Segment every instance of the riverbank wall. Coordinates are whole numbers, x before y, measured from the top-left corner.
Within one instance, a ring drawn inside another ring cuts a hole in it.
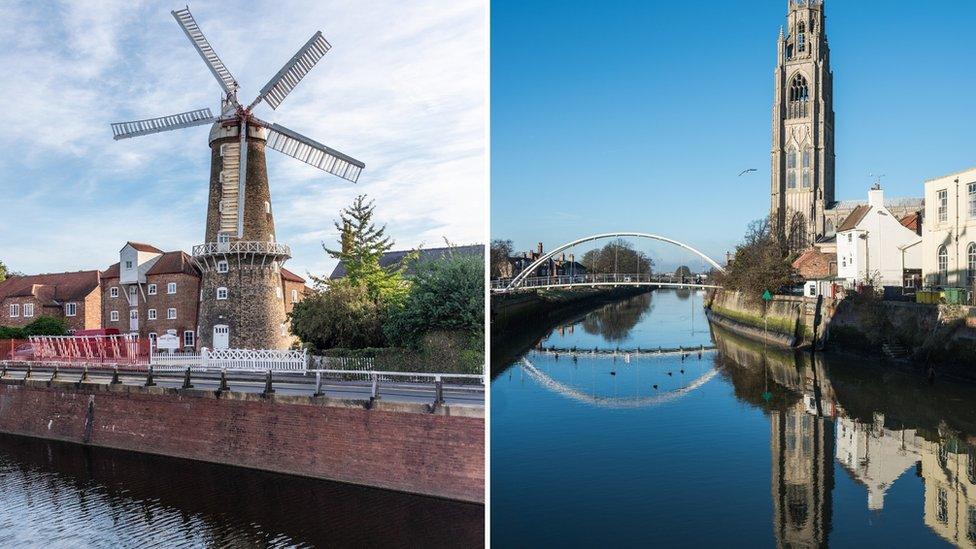
[[[368,410],[364,401],[273,394],[266,397],[259,394],[229,391],[218,394],[213,391],[58,381],[0,379],[0,432],[277,472],[484,504],[485,457],[484,452],[484,408],[448,405],[431,412],[426,405],[375,401]]]
[[[709,294],[706,304],[709,319],[720,326],[741,335],[783,348],[804,348],[812,345],[821,350],[835,350],[877,356],[886,355],[931,367],[940,373],[969,380],[976,380],[976,308],[955,305],[884,301],[873,294],[850,294],[844,299],[819,298],[776,295],[768,304],[746,299],[741,293],[725,290],[715,290]]]

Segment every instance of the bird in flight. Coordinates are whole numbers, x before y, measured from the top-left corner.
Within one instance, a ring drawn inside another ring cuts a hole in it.
[[[737,175],[740,176],[750,172],[755,172],[758,170],[754,168],[752,168],[744,170]]]

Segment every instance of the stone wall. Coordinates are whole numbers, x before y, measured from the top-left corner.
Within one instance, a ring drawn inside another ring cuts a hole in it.
[[[281,275],[269,265],[247,265],[247,258],[241,258],[242,264],[237,263],[238,257],[230,257],[228,273],[218,273],[209,268],[204,271],[202,283],[203,296],[200,305],[200,346],[213,347],[213,325],[228,325],[230,332],[229,347],[234,348],[263,349],[287,348],[293,343],[286,326],[283,334],[282,328],[286,320],[283,299]],[[216,300],[218,287],[228,287],[228,299]]]
[[[267,398],[254,394],[228,392],[219,397],[209,391],[65,382],[2,380],[0,384],[0,432],[274,471],[480,503],[484,502],[484,409],[447,406],[429,414],[424,405],[378,403],[367,411],[360,402],[278,395]]]
[[[774,338],[782,344],[801,347],[813,344],[815,333],[818,339],[822,336],[824,325],[832,314],[832,303],[826,300],[819,302],[820,311],[818,314],[818,298],[777,295],[767,303],[759,299],[750,299],[741,293],[727,290],[710,291],[706,306],[712,314],[753,329],[783,336]],[[735,329],[729,324],[729,329]]]

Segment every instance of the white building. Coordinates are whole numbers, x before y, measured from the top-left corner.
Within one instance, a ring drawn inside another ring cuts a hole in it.
[[[926,286],[961,287],[973,288],[976,278],[976,167],[925,181],[925,220],[923,234],[923,276]]]
[[[901,219],[896,218],[885,205],[882,189],[877,185],[869,191],[868,204],[856,207],[837,229],[837,276],[850,286],[861,283],[873,282],[877,286],[903,286],[906,277],[919,272],[922,267],[922,237],[906,225],[916,220],[911,216]]]

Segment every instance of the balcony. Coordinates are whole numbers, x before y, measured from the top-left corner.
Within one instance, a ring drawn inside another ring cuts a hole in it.
[[[291,257],[290,248],[286,245],[268,241],[231,241],[229,242],[209,242],[194,246],[191,253],[194,258],[205,258],[215,256],[227,256],[231,255],[244,256],[248,255],[259,256],[269,256],[273,259],[280,261]]]

